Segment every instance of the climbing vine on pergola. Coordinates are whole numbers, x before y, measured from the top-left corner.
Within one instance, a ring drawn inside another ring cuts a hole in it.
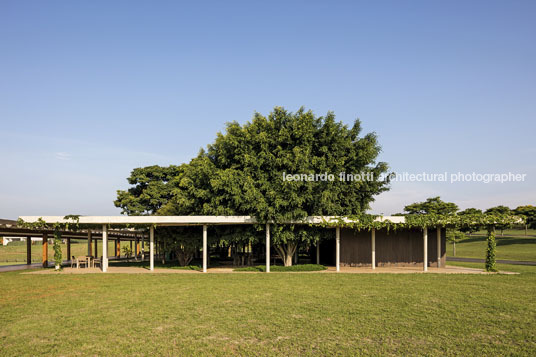
[[[473,227],[476,228],[486,228],[488,232],[485,264],[486,270],[492,272],[497,271],[495,263],[495,226],[508,226],[517,223],[521,223],[525,221],[524,217],[509,214],[487,213],[474,213],[476,214],[461,215],[451,214],[447,215],[427,214],[404,215],[404,222],[394,222],[379,215],[364,214],[345,217],[340,217],[325,219],[323,223],[324,227],[338,227],[349,228],[359,230],[378,230],[383,229],[390,230],[420,228],[422,229],[432,227],[457,229]]]

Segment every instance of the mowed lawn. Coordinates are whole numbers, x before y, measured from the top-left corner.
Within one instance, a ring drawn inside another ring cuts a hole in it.
[[[38,355],[211,355],[334,355],[387,354],[420,355],[533,355],[536,350],[536,274],[528,272],[517,275],[359,274],[310,273],[154,274],[31,275],[14,272],[0,274],[0,354],[7,356]]]
[[[515,236],[504,236],[496,235],[496,259],[505,260],[532,261],[536,261],[536,236],[525,236],[521,235]],[[480,258],[483,259],[485,258],[487,243],[485,235],[472,235],[460,241],[456,242],[456,257]],[[453,256],[453,246],[450,241],[447,245],[447,256]]]

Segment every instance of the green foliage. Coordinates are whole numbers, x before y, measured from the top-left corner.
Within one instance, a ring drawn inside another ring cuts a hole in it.
[[[491,272],[496,272],[498,271],[496,267],[496,250],[495,233],[493,229],[489,229],[488,231],[486,255],[485,264],[486,271]]]
[[[54,239],[53,244],[54,256],[55,266],[57,270],[62,269],[61,265],[63,261],[62,257],[61,242],[61,233],[58,227],[57,226],[54,232]]]
[[[507,214],[511,213],[511,211],[509,207],[502,205],[498,205],[500,206],[493,207],[486,210],[485,213],[494,214]]]
[[[457,213],[459,215],[471,215],[482,214],[482,210],[474,208],[468,208],[464,210]]]
[[[512,212],[509,207],[502,205],[501,205],[494,207],[490,208],[485,211],[486,214],[503,215],[508,215],[512,214]],[[501,236],[502,234],[504,229],[510,228],[511,224],[496,224],[495,227],[500,230],[501,230]]]
[[[478,214],[457,215],[453,214],[442,215],[436,214],[413,214],[404,216],[405,222],[397,223],[379,215],[362,214],[343,217],[337,217],[324,220],[322,226],[327,227],[338,227],[352,228],[358,230],[385,229],[389,230],[434,227],[444,227],[460,229],[466,227],[493,227],[497,225],[510,225],[514,223],[519,223],[520,218],[511,214],[476,213]]]
[[[526,224],[531,228],[536,228],[536,207],[531,205],[527,205],[525,206],[520,206],[513,210],[514,214],[521,216],[525,219]]]
[[[296,272],[319,271],[328,269],[325,266],[316,264],[300,264],[302,265],[286,266],[279,266],[277,265],[269,267],[272,272]],[[266,272],[266,265],[258,265],[258,266],[235,268],[234,271],[243,272]]]
[[[295,114],[277,106],[266,118],[257,112],[251,122],[241,125],[236,122],[227,123],[226,133],[218,133],[216,140],[188,164],[183,166],[181,173],[169,182],[174,188],[171,199],[158,210],[159,215],[253,215],[260,222],[278,222],[302,219],[311,215],[343,215],[360,214],[369,208],[374,196],[388,189],[388,182],[379,178],[389,170],[386,163],[376,161],[380,148],[375,134],[361,135],[361,123],[357,119],[351,128],[335,120],[334,113],[329,113],[324,117],[316,117],[312,112],[301,109]],[[321,238],[321,235],[308,227],[285,226],[273,226],[271,236],[276,248],[284,257],[291,256],[298,242],[309,244]],[[283,173],[292,174],[328,173],[337,176],[333,181],[288,181],[283,179]],[[372,180],[344,182],[339,180],[338,173],[369,174]],[[245,228],[235,228],[235,235],[241,241],[250,234],[237,232]]]
[[[458,242],[461,240],[466,238],[466,237],[465,233],[454,229],[448,229],[446,235],[446,237],[447,241],[454,242]]]
[[[482,210],[474,208],[468,208],[464,210],[457,213],[458,215],[463,216],[473,216],[480,215],[482,214]],[[461,227],[460,228],[461,231],[467,233],[473,233],[481,229],[480,228],[480,227],[473,225],[469,225],[471,226]]]
[[[300,219],[310,215],[344,215],[361,212],[368,208],[373,196],[387,189],[387,183],[379,180],[379,176],[387,171],[386,163],[374,163],[380,149],[374,133],[359,137],[362,125],[357,120],[351,129],[336,120],[332,112],[325,117],[316,117],[312,112],[301,109],[294,114],[276,106],[268,118],[256,113],[251,122],[241,125],[236,122],[228,123],[225,134],[219,133],[214,143],[200,153],[185,169],[184,175],[175,182],[177,186],[174,196],[162,211],[167,214],[252,215],[262,222],[271,221],[279,222],[292,219]],[[341,182],[337,179],[332,182],[314,181],[283,181],[283,173],[302,174],[300,173],[334,173],[345,172],[349,173],[370,172],[377,179],[370,182]]]
[[[120,249],[123,251],[123,255],[127,257],[128,258],[130,258],[133,254],[133,250],[128,246],[124,246]]]
[[[64,217],[65,222],[61,222],[50,224],[45,222],[41,217],[35,222],[26,222],[19,218],[17,222],[17,226],[33,229],[54,229],[54,238],[53,245],[55,266],[61,268],[62,261],[61,238],[61,230],[71,230],[76,231],[79,226],[79,215],[68,215]]]
[[[180,266],[187,266],[190,264],[194,257],[195,252],[200,249],[201,242],[200,238],[202,237],[202,227],[157,227],[155,234],[162,243],[165,252],[174,252],[177,257]],[[215,235],[208,232],[209,243],[212,243],[215,239]]]
[[[117,190],[117,198],[114,202],[115,206],[121,208],[123,214],[132,215],[141,215],[154,214],[171,198],[173,187],[168,183],[182,174],[182,166],[174,166],[162,167],[155,165],[146,167],[134,169],[128,179],[129,184],[134,186],[125,191],[121,190]]]
[[[458,207],[455,203],[442,201],[439,196],[435,197],[429,198],[424,202],[419,202],[408,205],[404,207],[404,211],[408,214],[414,215],[419,214],[426,214],[447,215],[456,213],[458,211]]]

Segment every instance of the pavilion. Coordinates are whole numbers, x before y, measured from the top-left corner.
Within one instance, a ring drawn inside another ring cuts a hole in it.
[[[374,269],[378,266],[414,266],[422,263],[423,271],[427,271],[428,266],[444,267],[446,259],[446,232],[444,228],[436,227],[436,239],[429,239],[428,228],[418,229],[399,229],[392,231],[373,229],[369,232],[357,231],[334,225],[334,244],[329,246],[334,248],[335,263],[336,271],[340,271],[340,266],[369,266]],[[103,254],[102,271],[107,272],[109,260],[108,253],[108,239],[121,234],[130,234],[126,239],[139,239],[137,231],[110,230],[109,226],[118,227],[118,226],[131,227],[149,226],[149,254],[150,270],[154,271],[155,243],[155,227],[162,226],[202,226],[202,246],[203,272],[207,271],[208,255],[208,237],[207,230],[209,226],[220,225],[244,225],[261,224],[254,217],[248,216],[79,216],[78,224],[102,227],[100,231]],[[29,223],[36,222],[40,219],[49,224],[60,223],[72,223],[72,220],[66,220],[61,216],[20,216],[22,220]],[[282,222],[286,224],[306,224],[312,225],[338,221],[338,217],[326,216],[312,216],[300,221]],[[270,223],[265,223],[266,239],[266,272],[270,272]],[[394,224],[400,224],[405,222],[405,218],[401,216],[387,216],[376,218],[381,221],[389,221]],[[316,261],[320,263],[321,246],[316,246]],[[92,230],[87,230],[88,241],[94,233]],[[349,221],[348,217],[343,220]]]

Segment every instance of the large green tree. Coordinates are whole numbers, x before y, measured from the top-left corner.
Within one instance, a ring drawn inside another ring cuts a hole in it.
[[[439,196],[430,198],[423,202],[418,202],[408,205],[404,207],[404,211],[408,214],[429,214],[444,215],[453,214],[457,212],[459,208],[455,203],[442,201]]]
[[[173,180],[173,197],[159,210],[160,214],[252,215],[262,222],[275,222],[272,232],[273,241],[286,266],[291,264],[291,258],[300,242],[311,244],[321,238],[321,234],[307,227],[278,224],[290,220],[298,220],[310,215],[351,215],[363,213],[378,194],[388,189],[388,181],[379,178],[387,173],[388,167],[386,163],[376,161],[380,148],[375,134],[371,133],[361,136],[361,123],[357,119],[351,127],[336,121],[333,112],[319,118],[303,108],[293,114],[280,107],[276,107],[267,117],[256,113],[251,121],[241,125],[236,122],[228,123],[224,133],[218,133],[216,140],[204,150],[185,167],[183,174]],[[333,174],[333,180],[286,180],[284,174],[322,174]],[[360,180],[340,181],[339,173],[360,174]]]
[[[527,233],[528,227],[535,228],[536,228],[536,207],[531,205],[527,205],[523,206],[519,206],[515,209],[513,211],[514,214],[525,218],[525,235],[527,235]]]
[[[121,208],[123,214],[132,215],[147,215],[156,214],[159,209],[168,202],[172,195],[173,188],[170,184],[170,181],[180,176],[183,170],[183,166],[173,166],[163,167],[156,165],[133,169],[127,180],[131,187],[127,190],[117,190],[117,198],[114,202],[115,206]]]

